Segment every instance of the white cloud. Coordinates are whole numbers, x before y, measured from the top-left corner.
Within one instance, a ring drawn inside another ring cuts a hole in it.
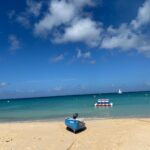
[[[84,59],[89,58],[91,57],[91,52],[87,51],[88,52],[82,52],[79,48],[77,51],[77,58],[86,58]]]
[[[49,31],[51,31],[51,29],[58,26],[62,24],[64,24],[70,21],[71,21],[71,20],[75,15],[77,11],[75,8],[75,6],[71,3],[64,0],[60,1],[56,0],[56,1],[53,0],[49,5],[49,12],[45,15],[43,19],[42,19],[37,23],[35,25],[35,34],[40,35],[44,35]]]
[[[9,84],[5,82],[0,82],[0,88],[1,88],[5,87]]]
[[[139,32],[137,32],[131,29],[128,25],[123,27],[122,28],[122,24],[118,29],[113,29],[113,32],[112,32],[108,30],[106,35],[103,39],[101,43],[101,48],[112,49],[121,48],[119,49],[125,51],[132,50],[136,50],[140,53],[143,53],[147,55],[147,56],[150,55],[150,43],[149,36]]]
[[[93,65],[96,64],[96,60],[91,60],[90,63],[91,64]]]
[[[94,47],[99,46],[100,48],[111,49],[119,49],[124,51],[136,49],[139,53],[143,53],[150,57],[150,35],[145,32],[142,28],[147,28],[150,22],[150,0],[146,0],[143,4],[138,10],[136,18],[127,23],[121,23],[119,27],[115,28],[111,25],[106,29],[104,29],[101,22],[97,22],[88,16],[84,18],[84,11],[83,7],[88,5],[91,6],[93,5],[91,0],[74,0],[70,1],[64,0],[59,1],[57,0],[52,0],[49,6],[49,11],[42,20],[35,24],[35,30],[34,30],[37,35],[54,35],[54,39],[52,40],[59,43],[72,42],[82,42]],[[57,27],[55,34],[53,29],[53,28]]]
[[[8,39],[10,46],[10,50],[14,51],[13,52],[21,47],[21,45],[19,39],[18,40],[17,36],[12,34],[13,35],[9,35]]]
[[[112,49],[119,48],[122,50],[136,50],[140,53],[144,53],[146,56],[150,56],[150,35],[143,31],[143,27],[146,27],[150,21],[150,0],[147,0],[143,5],[143,6],[139,8],[137,16],[135,20],[131,20],[131,22],[127,24],[128,23],[121,24],[119,28],[116,28],[116,29],[111,26],[109,27],[105,33],[105,35],[100,45],[101,48]]]
[[[78,19],[72,22],[72,24],[68,27],[65,28],[65,30],[64,34],[59,37],[56,37],[56,42],[70,42],[68,41],[75,42],[84,42],[89,45],[92,46],[97,46],[99,44],[100,40],[100,35],[102,31],[102,27],[101,29],[100,26],[94,21],[89,18],[81,18],[83,19]]]
[[[143,6],[139,8],[138,13],[136,19],[131,22],[131,23],[134,27],[136,29],[148,24],[149,22],[150,24],[150,0],[149,0],[145,1],[146,2],[142,5]]]
[[[93,7],[96,4],[91,0],[53,0],[49,2],[48,11],[46,12],[45,10],[45,15],[39,20],[32,20],[37,22],[34,23],[34,34],[38,36],[49,37],[47,38],[54,36],[53,40],[52,41],[61,43],[68,42],[83,42],[91,46],[98,46],[99,42],[100,42],[102,30],[101,23],[94,21],[91,17],[86,15],[86,18],[85,16],[84,7],[87,6]],[[16,15],[16,20],[20,23],[25,27],[29,27],[32,26],[30,21],[30,17],[31,15],[38,16],[40,15],[40,11],[42,6],[42,2],[37,2],[30,0],[26,0],[27,7],[26,7],[25,11],[18,15]]]
[[[70,1],[64,0],[58,1],[60,0],[52,0],[49,5],[49,10],[43,18],[37,23],[35,23],[34,33],[39,36],[43,36],[45,37],[48,35],[53,33],[53,29],[57,27],[61,26],[65,33],[62,35],[61,31],[58,30],[58,27],[57,30],[57,34],[55,34],[54,41],[57,42],[69,42],[67,41],[77,42],[79,41],[84,42],[84,41],[88,44],[95,45],[98,39],[99,39],[99,35],[98,35],[100,32],[99,28],[96,22],[89,18],[83,18],[83,7],[87,5],[92,6],[94,5],[91,0],[74,0]],[[89,38],[89,33],[90,35],[91,38]],[[73,30],[72,32],[70,31]],[[79,33],[80,31],[80,35]]]
[[[87,51],[89,52],[85,52],[83,55],[84,58],[90,58],[91,56],[91,52]]]
[[[35,35],[39,36],[43,36],[49,38],[54,42],[60,43],[75,42],[82,42],[90,46],[103,48],[108,49],[118,49],[121,51],[135,50],[148,56],[150,56],[150,34],[145,32],[148,27],[149,27],[150,23],[150,0],[146,0],[141,7],[138,8],[137,16],[127,23],[121,23],[119,27],[115,28],[111,25],[105,30],[100,21],[95,21],[90,15],[85,15],[86,11],[85,11],[84,7],[88,6],[92,7],[96,5],[92,0],[49,0],[48,10],[46,10],[43,17],[38,20],[33,20],[33,28]],[[17,21],[21,23],[25,26],[31,25],[29,21],[29,16],[32,15],[36,17],[41,15],[40,13],[43,3],[30,0],[26,0],[27,6],[25,12],[17,17]],[[64,55],[58,55],[60,56],[52,61],[56,62],[64,59]],[[10,15],[11,16],[15,15],[13,11]],[[84,57],[89,57],[88,54]],[[81,52],[82,57],[83,59],[83,54]],[[79,56],[81,57],[79,53]]]
[[[106,34],[102,41],[101,46],[103,48],[111,49],[116,48],[122,48],[124,49],[135,48],[135,43],[138,44],[138,35],[136,33],[132,32],[130,28],[126,24],[122,24],[118,29],[115,29],[111,27],[111,26],[107,29]]]
[[[75,56],[73,61],[77,60],[77,58],[80,62],[81,60],[81,63],[85,63],[92,64],[92,65],[96,64],[96,60],[93,59],[91,55],[91,52],[89,51],[82,51],[79,49],[77,49],[77,51],[76,58]]]
[[[39,16],[42,5],[42,3],[41,2],[37,2],[32,0],[27,0],[26,2],[27,6],[26,10],[27,12],[32,14],[37,17],[38,16]]]
[[[58,1],[60,0],[52,0],[50,4],[49,5],[49,11],[44,17],[44,18],[37,23],[35,25],[35,33],[38,35],[44,34],[44,35],[48,32],[46,31],[51,31],[51,29],[60,25],[68,23],[75,17],[77,17],[78,12],[79,14],[79,9],[90,2],[89,0],[85,0],[81,1],[77,0],[78,1],[74,0],[70,1],[64,0]]]
[[[62,54],[59,55],[54,57],[50,59],[51,62],[56,63],[62,61],[64,59],[64,55]]]
[[[26,5],[27,5],[24,11],[18,14],[13,10],[9,12],[8,16],[10,19],[15,18],[16,21],[22,25],[27,28],[31,27],[31,22],[34,21],[34,19],[38,17],[40,14],[40,13],[42,6],[42,2],[38,2],[31,0],[26,0]],[[32,21],[31,21],[31,17],[32,17]]]
[[[16,21],[22,25],[27,28],[30,27],[30,22],[28,18],[22,15],[16,17]]]

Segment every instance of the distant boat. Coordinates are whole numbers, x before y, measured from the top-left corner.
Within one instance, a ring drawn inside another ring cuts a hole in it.
[[[114,104],[110,102],[109,99],[98,99],[98,100],[95,104],[96,107],[103,106],[108,106],[112,107],[113,105]]]
[[[118,91],[118,94],[122,94],[122,92],[120,88]]]

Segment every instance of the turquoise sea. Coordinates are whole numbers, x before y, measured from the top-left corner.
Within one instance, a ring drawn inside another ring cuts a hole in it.
[[[0,100],[0,122],[22,121],[43,120],[56,120],[63,119],[69,116],[72,116],[73,113],[79,113],[80,118],[130,118],[134,117],[135,118],[142,117],[147,118],[145,117],[150,117],[150,92],[132,92],[134,93],[112,94],[114,93],[108,94],[94,94],[86,95],[66,96],[52,97],[38,98],[18,99]],[[94,105],[98,98],[109,98],[110,102],[113,102],[113,107],[104,107],[96,108]]]

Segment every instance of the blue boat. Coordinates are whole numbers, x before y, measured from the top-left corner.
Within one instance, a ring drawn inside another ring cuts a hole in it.
[[[78,114],[76,114],[72,117],[74,118],[66,118],[65,121],[65,125],[66,125],[68,129],[70,129],[75,133],[78,131],[84,130],[86,128],[85,125],[84,121],[82,121],[78,119],[77,118]]]

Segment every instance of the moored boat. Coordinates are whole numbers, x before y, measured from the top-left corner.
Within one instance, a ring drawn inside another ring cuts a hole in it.
[[[113,103],[108,100],[110,99],[98,99],[98,100],[95,104],[96,107],[103,106],[109,106],[109,107],[113,106]]]

